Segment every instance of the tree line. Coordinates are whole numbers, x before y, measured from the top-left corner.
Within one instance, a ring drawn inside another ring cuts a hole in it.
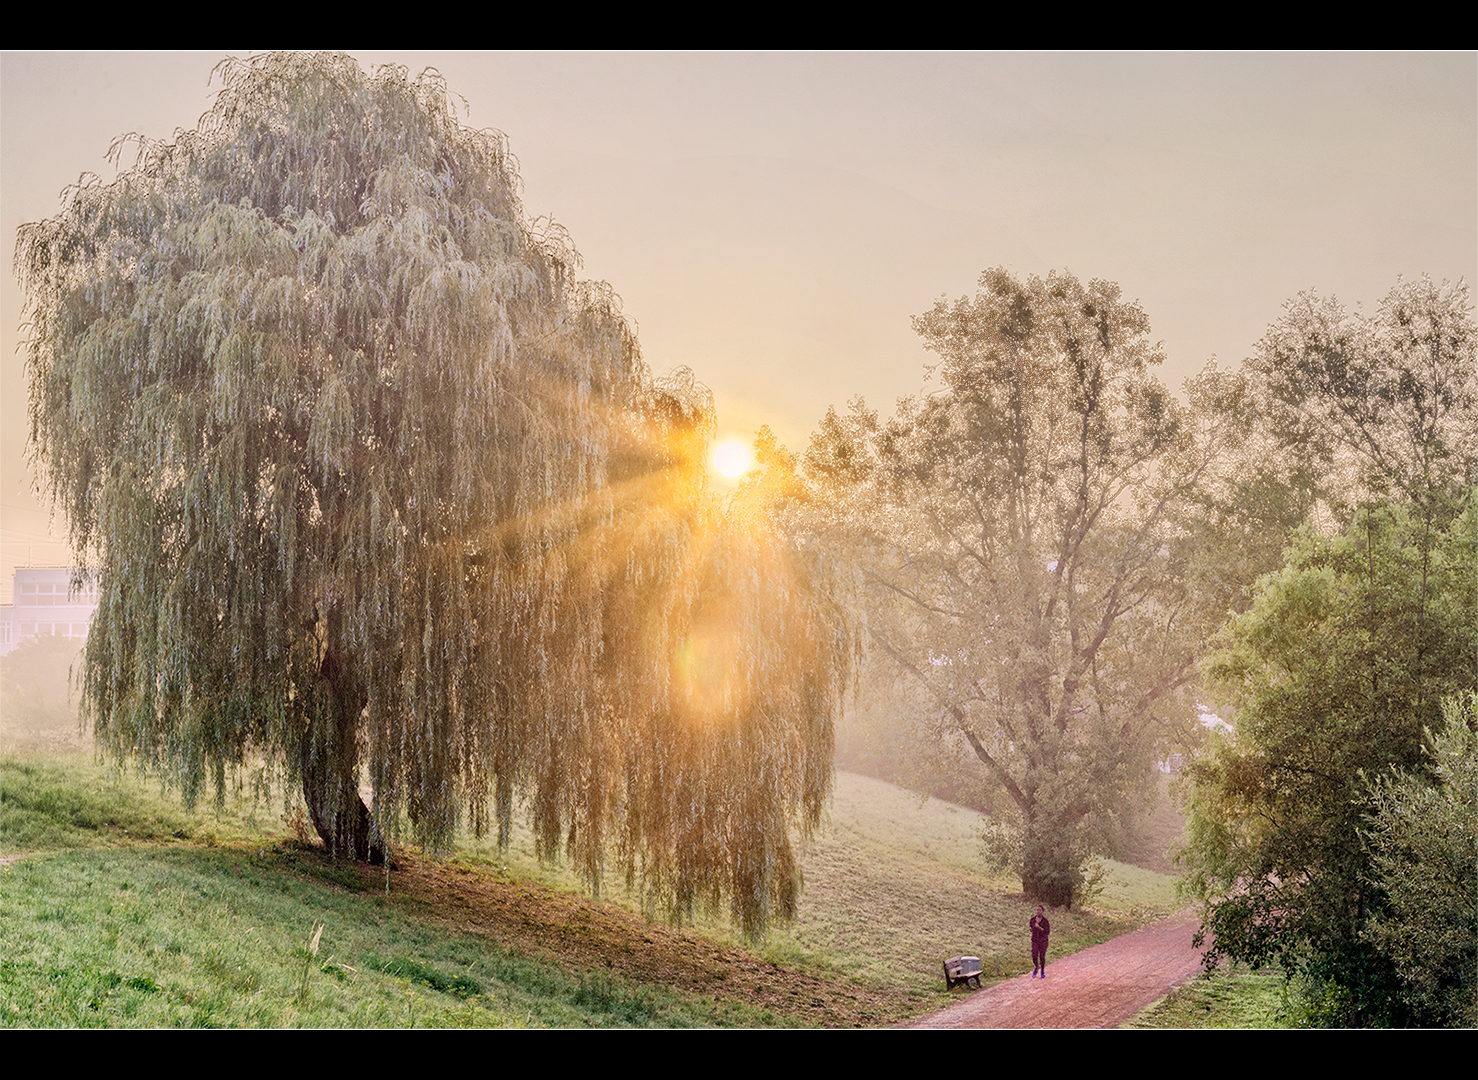
[[[835,725],[849,690],[910,717],[920,754],[965,747],[1002,807],[993,849],[1033,899],[1060,906],[1082,898],[1085,864],[1157,781],[1159,760],[1191,752],[1186,866],[1217,955],[1300,970],[1340,1022],[1412,1022],[1472,1016],[1473,874],[1434,884],[1442,859],[1471,871],[1472,827],[1426,828],[1470,795],[1477,662],[1474,482],[1478,482],[1478,338],[1466,287],[1401,281],[1369,318],[1311,293],[1295,298],[1238,371],[1208,368],[1175,395],[1154,376],[1164,358],[1145,312],[1114,283],[986,271],[974,296],[939,303],[913,324],[933,356],[933,387],[883,418],[860,400],[827,415],[798,458],[761,433],[757,469],[725,500],[706,483],[713,400],[690,371],[654,377],[610,287],[579,280],[579,254],[559,227],[525,217],[504,137],[460,125],[441,79],[324,55],[277,55],[223,63],[221,91],[196,130],[132,143],[133,167],[70,188],[59,216],[21,229],[15,262],[27,296],[32,453],[102,599],[86,652],[83,703],[103,749],[170,777],[191,801],[262,761],[297,784],[328,851],[384,863],[402,832],[434,851],[463,826],[507,839],[518,798],[526,799],[541,853],[570,855],[594,888],[614,869],[670,915],[725,904],[748,933],[793,913],[800,883],[795,843],[819,822],[830,789]],[[1196,719],[1206,700],[1226,715],[1232,732],[1209,737]]]

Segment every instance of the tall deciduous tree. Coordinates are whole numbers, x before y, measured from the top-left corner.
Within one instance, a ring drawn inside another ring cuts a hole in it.
[[[87,654],[85,700],[104,747],[166,770],[190,797],[261,754],[299,776],[314,824],[331,851],[378,860],[385,832],[404,810],[423,843],[445,844],[461,816],[506,838],[516,791],[527,791],[542,850],[568,849],[596,884],[608,852],[675,908],[726,896],[750,930],[795,903],[791,828],[815,823],[830,783],[831,717],[846,666],[845,632],[823,592],[763,517],[725,518],[703,488],[713,403],[687,373],[654,383],[610,289],[577,281],[578,256],[558,227],[524,218],[513,163],[501,134],[461,126],[440,77],[383,67],[367,74],[346,56],[272,55],[221,64],[222,88],[198,127],[164,143],[136,139],[137,161],[110,183],[84,176],[55,218],[21,229],[16,262],[28,295],[32,450],[101,591]]]
[[[1025,835],[1020,877],[1029,896],[1057,905],[1071,902],[1093,842],[1092,825],[1115,813],[1125,795],[1148,779],[1156,755],[1189,724],[1198,617],[1184,579],[1193,556],[1185,513],[1209,458],[1206,435],[1150,372],[1162,360],[1143,311],[1110,283],[1057,274],[1021,281],[999,269],[983,274],[976,297],[941,303],[914,322],[926,345],[939,356],[939,391],[900,403],[897,415],[885,424],[858,402],[848,416],[828,415],[805,460],[817,497],[854,536],[867,606],[870,646],[910,682],[937,736],[962,737],[1019,811]]]

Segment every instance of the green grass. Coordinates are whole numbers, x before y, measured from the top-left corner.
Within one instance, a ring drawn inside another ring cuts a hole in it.
[[[140,849],[77,851],[22,859],[0,869],[0,919],[4,961],[0,961],[0,1016],[6,1026],[156,1027],[641,1026],[669,1027],[755,1025],[766,1021],[759,1010],[576,971],[550,961],[518,955],[476,936],[454,934],[412,917],[377,890],[349,891],[298,871],[291,856],[194,847]],[[306,948],[320,924],[323,928],[316,956]]]
[[[299,848],[291,823],[247,799],[186,813],[175,798],[130,775],[119,776],[77,757],[50,761],[6,759],[0,766],[0,852],[42,851],[0,869],[0,1026],[764,1026],[808,1021],[771,998],[699,994],[589,966],[589,957],[525,955],[484,934],[456,933],[442,914],[383,893],[380,879]],[[940,963],[957,952],[980,955],[990,979],[1030,970],[1026,923],[1031,910],[1015,882],[992,877],[980,868],[980,814],[934,800],[924,802],[885,782],[840,772],[831,816],[804,852],[805,885],[798,921],[771,934],[761,953],[815,997],[849,985],[882,995],[852,1014],[887,1023],[946,1003]],[[1170,877],[1112,863],[1107,886],[1091,910],[1053,913],[1053,956],[1106,940],[1176,906]],[[454,851],[454,861],[498,879],[579,894],[582,885],[568,869],[537,862],[528,832],[519,830],[507,852],[468,838]],[[734,946],[738,939],[724,919],[700,919],[699,932]],[[604,905],[638,909],[638,900],[608,880]],[[324,927],[316,956],[307,949],[318,926]]]
[[[249,801],[229,800],[219,814],[209,807],[186,812],[177,798],[134,776],[95,765],[87,755],[73,754],[65,757],[32,759],[7,757],[0,761],[0,852],[7,854],[174,840],[209,844],[261,836],[273,814],[264,806],[253,807]]]
[[[1154,1029],[1171,1028],[1284,1028],[1289,1026],[1289,987],[1282,974],[1218,971],[1208,975],[1202,975],[1159,1001],[1123,1026]]]
[[[352,867],[339,867],[297,847],[289,829],[249,803],[189,812],[150,785],[74,758],[46,761],[7,759],[0,763],[0,848],[6,855],[50,849],[0,866],[0,1026],[324,1027],[445,1026],[756,1026],[788,1022],[774,1012],[638,983],[511,951],[477,936],[451,934],[389,900]],[[316,956],[306,948],[319,924],[324,927]]]

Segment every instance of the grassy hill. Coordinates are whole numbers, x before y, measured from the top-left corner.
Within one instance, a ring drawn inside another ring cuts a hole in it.
[[[805,853],[801,916],[757,949],[746,949],[719,917],[680,929],[641,918],[635,898],[608,886],[600,903],[587,899],[566,869],[537,863],[528,835],[518,835],[506,853],[469,839],[444,863],[425,863],[408,851],[387,884],[382,872],[333,862],[299,841],[293,817],[245,800],[191,815],[147,783],[111,775],[80,757],[10,758],[0,762],[0,852],[33,852],[0,868],[0,1025],[15,1026],[876,1026],[946,1004],[939,964],[955,952],[977,953],[992,978],[1028,971],[1027,906],[1016,883],[990,877],[979,870],[979,814],[936,801],[925,802],[881,781],[839,772],[831,817]],[[1126,931],[1174,903],[1170,878],[1112,863],[1108,888],[1091,911],[1054,913],[1053,945],[1067,952]]]
[[[1035,908],[1021,894],[1019,881],[987,874],[981,867],[980,829],[985,819],[976,812],[936,800],[924,801],[886,782],[840,772],[829,823],[806,852],[804,901],[795,926],[775,934],[771,949],[867,982],[906,988],[931,1008],[943,1002],[941,962],[961,952],[980,956],[987,979],[996,980],[1032,970],[1027,922]],[[1113,937],[1173,908],[1175,891],[1170,877],[1111,862],[1106,889],[1090,910],[1053,913],[1053,951],[1067,953]]]

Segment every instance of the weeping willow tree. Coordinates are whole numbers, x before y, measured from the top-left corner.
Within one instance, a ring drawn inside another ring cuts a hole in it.
[[[461,126],[440,76],[385,67],[366,74],[347,56],[272,55],[221,64],[221,89],[198,127],[163,143],[133,137],[114,146],[137,157],[109,184],[89,175],[65,193],[60,215],[20,230],[15,264],[27,294],[31,451],[102,599],[86,650],[84,706],[103,749],[166,774],[190,801],[255,762],[274,763],[300,784],[314,825],[330,852],[376,862],[402,819],[422,844],[442,848],[461,824],[506,838],[519,798],[527,797],[542,854],[569,853],[597,888],[608,858],[674,911],[726,899],[748,931],[794,909],[794,836],[815,824],[830,786],[832,722],[846,675],[848,634],[823,575],[761,515],[724,511],[704,488],[712,399],[686,372],[655,382],[609,288],[577,281],[578,256],[559,228],[523,216],[515,165],[500,134]]]

